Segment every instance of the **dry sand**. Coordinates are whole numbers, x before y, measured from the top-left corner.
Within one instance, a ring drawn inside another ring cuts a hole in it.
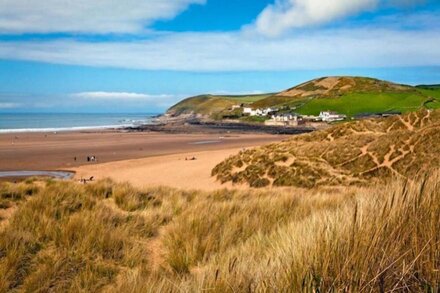
[[[237,153],[241,149],[229,149],[225,150],[216,150],[210,151],[185,153],[174,155],[167,155],[142,159],[128,160],[101,164],[84,166],[74,169],[77,173],[75,179],[88,178],[92,176],[97,179],[110,178],[118,182],[128,182],[137,187],[167,186],[171,187],[187,189],[212,190],[224,188],[243,188],[238,186],[233,186],[229,183],[223,185],[211,176],[211,171],[216,165],[229,156]],[[193,157],[197,160],[184,160]]]

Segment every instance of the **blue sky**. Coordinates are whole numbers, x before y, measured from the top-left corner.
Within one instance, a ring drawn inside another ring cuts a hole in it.
[[[0,5],[0,112],[160,112],[184,97],[204,93],[258,93],[279,91],[315,77],[331,75],[354,75],[375,77],[401,83],[416,84],[440,83],[440,1],[406,0],[186,0],[106,0],[100,1],[78,0],[48,0],[38,4],[30,0],[1,0]]]

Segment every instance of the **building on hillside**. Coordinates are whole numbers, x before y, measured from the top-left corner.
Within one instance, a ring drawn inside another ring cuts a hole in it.
[[[232,110],[230,111],[236,110],[241,108],[241,105],[235,105],[231,106],[230,110]]]
[[[243,113],[244,115],[255,116],[269,116],[269,115],[278,111],[277,109],[273,108],[258,109],[254,109],[250,107],[244,107],[243,109]]]
[[[330,111],[321,111],[319,115],[319,116],[323,122],[329,122],[342,121],[346,119],[347,117],[348,116],[341,114],[336,113],[338,112]]]
[[[304,121],[300,115],[287,113],[285,114],[280,114],[272,115],[271,119],[266,121],[265,120],[265,125],[272,126],[295,126],[304,125],[305,123],[305,119]]]
[[[273,114],[279,111],[277,110],[279,109],[269,107],[264,109],[262,109],[263,115],[264,116],[268,116]]]
[[[249,107],[244,107],[243,110],[243,115],[255,116],[255,110]]]
[[[322,121],[322,118],[318,116],[310,115],[303,115],[302,118],[303,120],[308,121],[314,122],[318,122]]]

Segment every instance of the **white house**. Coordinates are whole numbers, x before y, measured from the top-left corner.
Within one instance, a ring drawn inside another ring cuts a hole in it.
[[[282,114],[272,115],[271,119],[266,121],[265,122],[266,125],[277,126],[296,126],[305,124],[305,121],[300,116],[287,113],[288,114]]]
[[[243,113],[244,115],[255,116],[265,116],[263,110],[259,109],[253,109],[249,107],[244,107],[243,109]]]
[[[279,110],[273,108],[257,109],[253,109],[249,107],[244,107],[243,110],[243,114],[251,116],[267,116],[275,112]]]
[[[262,110],[263,114],[263,116],[268,116],[273,113],[278,111],[278,109],[272,108],[268,107],[270,108],[266,108]]]
[[[254,110],[252,108],[248,107],[244,107],[243,110],[243,114],[253,116],[252,113],[254,113]]]
[[[321,121],[328,122],[342,121],[344,120],[348,117],[347,116],[342,114],[338,114],[337,112],[331,111],[321,111],[319,117],[319,118],[323,120]]]

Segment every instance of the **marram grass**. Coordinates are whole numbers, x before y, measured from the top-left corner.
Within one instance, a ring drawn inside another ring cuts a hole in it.
[[[310,190],[294,189],[263,191],[222,191],[212,192],[182,191],[166,188],[138,190],[127,184],[117,184],[107,179],[86,186],[71,182],[29,182],[1,185],[0,199],[8,201],[14,213],[0,222],[0,291],[35,292],[319,292],[438,292],[440,283],[440,174],[434,171],[430,176],[411,181],[396,179],[384,185],[359,188],[355,187],[322,188]]]

